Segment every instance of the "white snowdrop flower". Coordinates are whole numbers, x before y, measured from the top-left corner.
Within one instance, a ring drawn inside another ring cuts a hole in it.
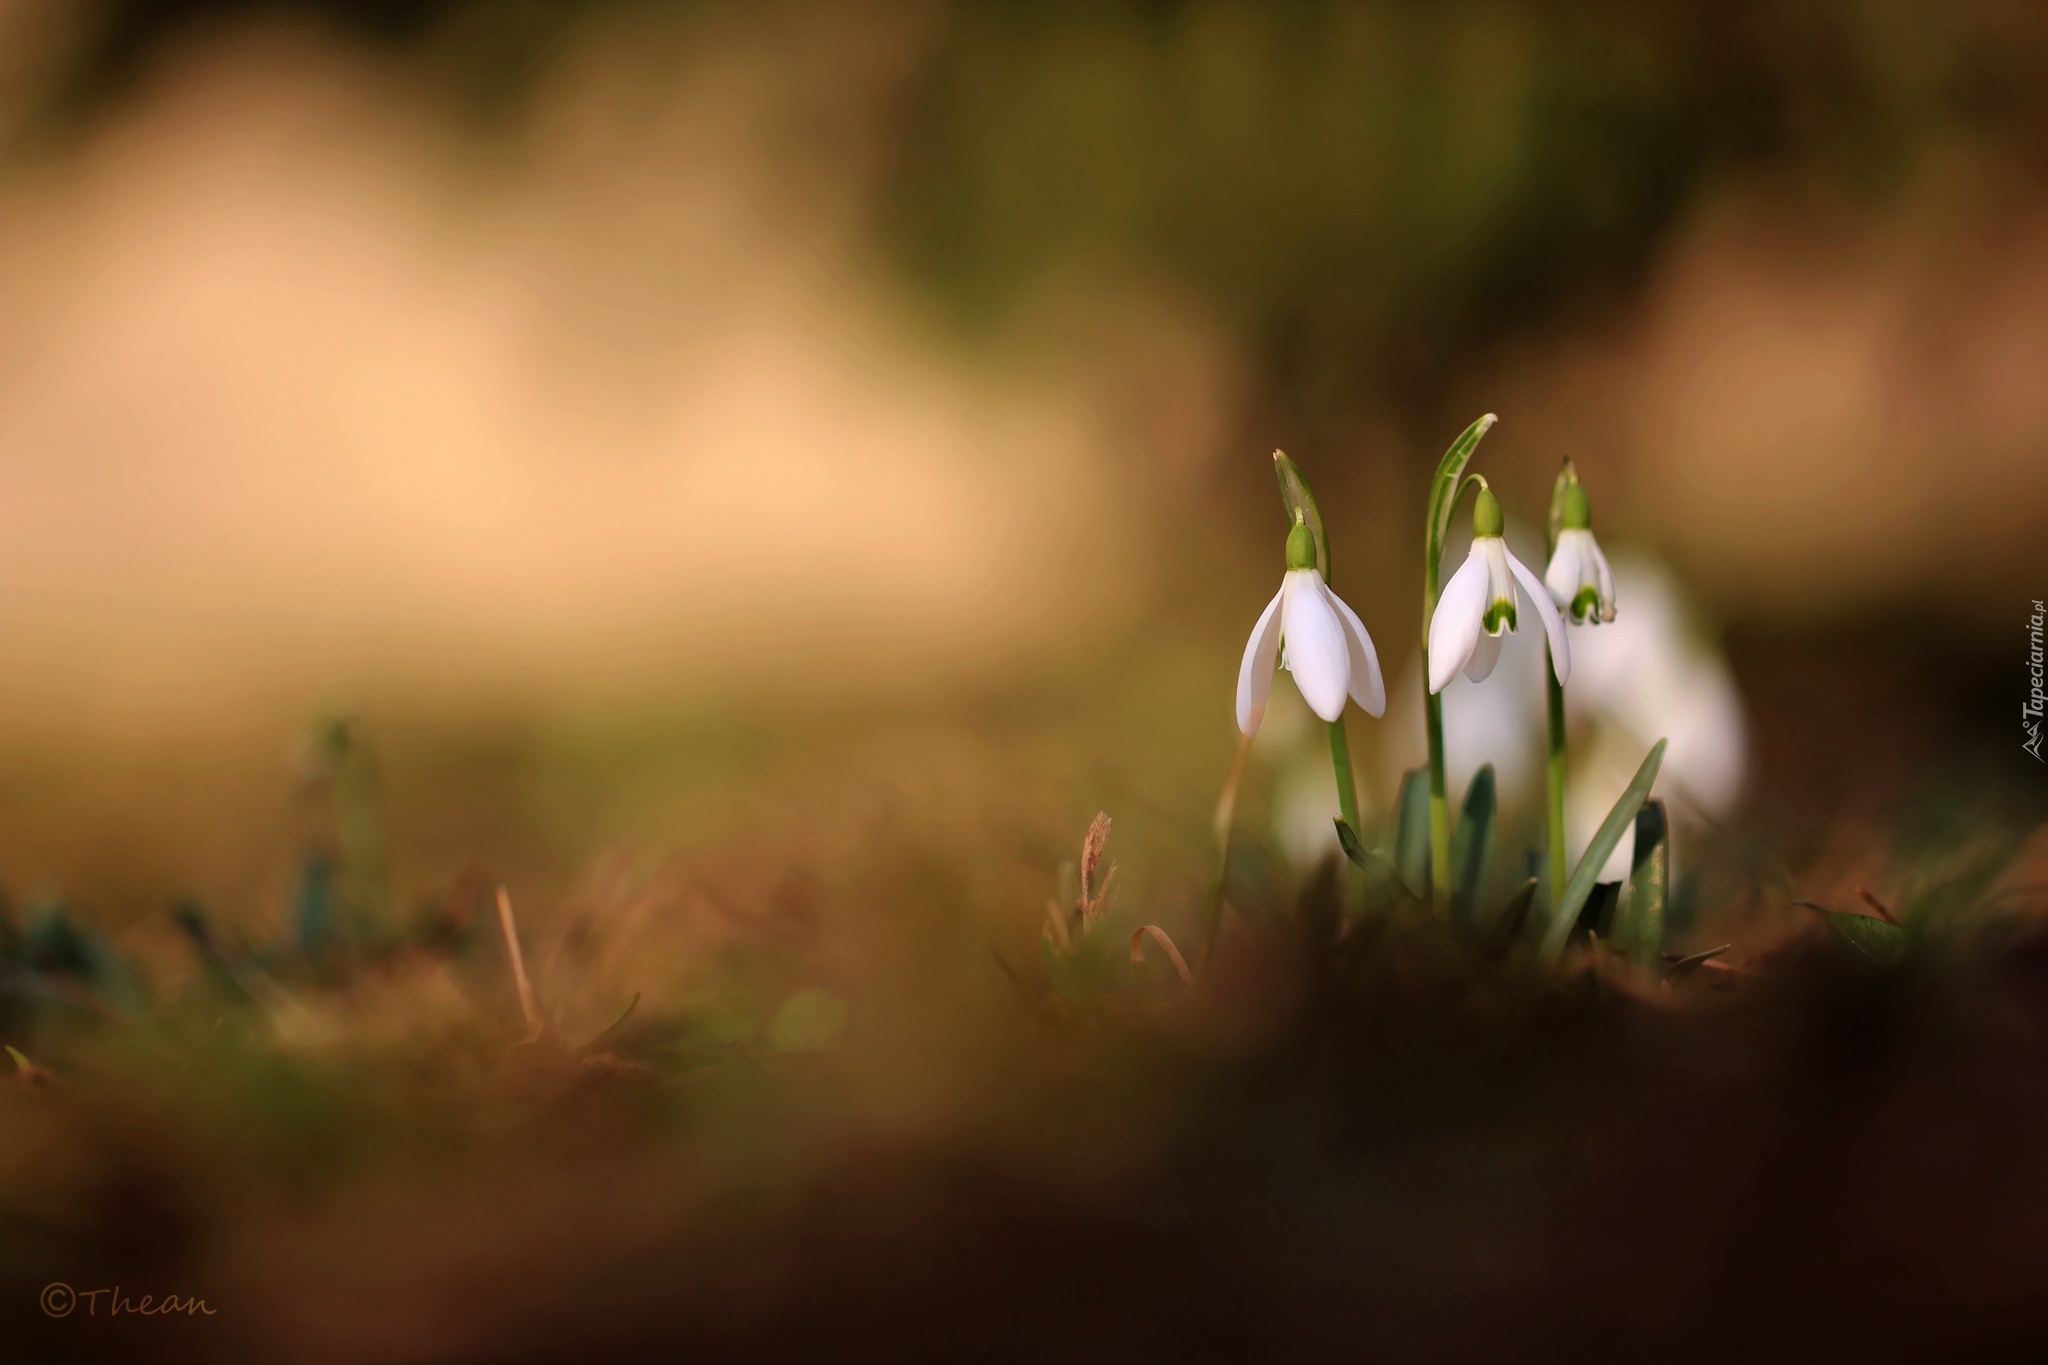
[[[1563,498],[1561,528],[1543,580],[1558,609],[1568,614],[1573,623],[1593,625],[1615,620],[1615,590],[1609,565],[1590,529],[1589,505],[1581,484],[1573,476],[1568,483]]]
[[[1482,487],[1474,504],[1474,536],[1467,560],[1442,589],[1430,622],[1428,644],[1430,692],[1439,694],[1461,668],[1471,681],[1481,681],[1491,673],[1499,657],[1502,635],[1518,629],[1518,601],[1525,599],[1540,617],[1550,644],[1554,669],[1560,684],[1569,676],[1569,654],[1563,623],[1544,584],[1509,551],[1503,535],[1503,516],[1491,489]]]
[[[1287,571],[1280,589],[1254,625],[1244,653],[1236,693],[1236,719],[1243,735],[1255,735],[1265,712],[1276,668],[1286,667],[1311,709],[1327,723],[1341,716],[1348,696],[1375,718],[1385,711],[1384,684],[1374,645],[1355,612],[1329,589],[1318,569],[1314,537],[1299,514],[1286,542]]]

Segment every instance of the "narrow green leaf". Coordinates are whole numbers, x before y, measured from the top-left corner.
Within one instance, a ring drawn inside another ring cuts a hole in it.
[[[1546,524],[1546,559],[1555,552],[1560,531],[1566,490],[1576,475],[1571,461],[1566,459],[1555,481]]]
[[[1675,977],[1699,967],[1717,958],[1730,951],[1732,944],[1723,944],[1712,948],[1685,955],[1664,955],[1668,974]]]
[[[1607,815],[1568,880],[1561,905],[1551,908],[1551,917],[1540,948],[1539,961],[1546,970],[1560,959],[1580,912],[1593,889],[1597,877],[1646,800],[1669,742],[1661,738],[1650,750],[1626,790]]]
[[[1394,863],[1385,853],[1365,847],[1357,834],[1345,820],[1337,819],[1335,823],[1340,845],[1346,857],[1364,873],[1365,904],[1367,909],[1383,909],[1392,904],[1398,876]]]
[[[608,1025],[577,1050],[577,1056],[592,1055],[615,1039],[622,1027],[635,1010],[641,999],[641,993],[636,991]],[[1008,969],[1007,963],[1000,963],[1007,974]]]
[[[1464,470],[1479,443],[1498,419],[1490,412],[1472,423],[1453,443],[1441,461],[1431,486],[1428,507],[1428,553],[1440,557],[1442,544],[1448,530]]]
[[[1873,917],[1859,914],[1832,911],[1826,913],[1826,921],[1837,937],[1847,943],[1861,955],[1877,965],[1888,966],[1897,962],[1904,953],[1906,932],[1902,927]]]
[[[1393,860],[1405,889],[1417,899],[1425,898],[1429,889],[1430,842],[1428,773],[1426,768],[1416,768],[1404,774],[1398,796]]]
[[[1496,771],[1490,763],[1480,768],[1469,785],[1453,835],[1451,857],[1451,871],[1454,913],[1467,925],[1476,924],[1479,904],[1490,880],[1497,804]]]
[[[1525,881],[1498,914],[1488,931],[1483,950],[1484,956],[1496,959],[1505,955],[1512,946],[1526,922],[1537,892],[1539,880],[1532,876]]]
[[[1274,455],[1275,470],[1288,525],[1292,525],[1296,512],[1300,512],[1315,541],[1319,571],[1327,583],[1330,579],[1330,557],[1324,523],[1313,494],[1299,468],[1283,451],[1275,450]]]
[[[1669,893],[1669,825],[1664,801],[1651,798],[1636,816],[1634,845],[1628,890],[1617,938],[1643,969],[1654,969],[1660,960]]]
[[[1617,908],[1619,903],[1621,886],[1619,881],[1596,882],[1579,913],[1576,929],[1609,942],[1613,941]]]

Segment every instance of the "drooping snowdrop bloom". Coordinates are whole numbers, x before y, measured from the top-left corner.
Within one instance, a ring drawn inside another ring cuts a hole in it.
[[[1430,693],[1440,693],[1461,668],[1472,681],[1481,681],[1491,673],[1500,655],[1502,634],[1516,631],[1519,616],[1518,599],[1525,599],[1536,611],[1547,633],[1554,669],[1561,685],[1569,673],[1569,658],[1564,626],[1544,584],[1508,550],[1503,534],[1503,518],[1497,499],[1483,485],[1476,499],[1473,518],[1474,536],[1467,560],[1443,588],[1430,621],[1428,647]]]
[[[1573,623],[1594,625],[1615,620],[1615,593],[1610,568],[1590,529],[1589,505],[1581,484],[1572,476],[1564,491],[1560,531],[1543,580],[1558,608],[1568,614]]]
[[[1311,709],[1326,722],[1337,721],[1349,697],[1375,718],[1385,713],[1385,688],[1374,645],[1356,614],[1329,589],[1318,569],[1314,537],[1298,513],[1286,543],[1287,570],[1281,587],[1254,625],[1244,653],[1236,693],[1236,716],[1242,734],[1255,734],[1265,713],[1276,667],[1286,667]]]

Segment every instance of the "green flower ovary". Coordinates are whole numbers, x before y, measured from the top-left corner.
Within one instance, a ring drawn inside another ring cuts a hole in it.
[[[1566,486],[1562,500],[1560,530],[1590,530],[1590,512],[1588,500],[1582,486],[1574,476]]]
[[[1286,563],[1289,571],[1319,567],[1315,537],[1303,520],[1297,519],[1288,536],[1286,546]]]
[[[1482,486],[1475,500],[1473,515],[1473,530],[1475,538],[1498,537],[1503,534],[1504,520],[1498,500],[1487,487]]]

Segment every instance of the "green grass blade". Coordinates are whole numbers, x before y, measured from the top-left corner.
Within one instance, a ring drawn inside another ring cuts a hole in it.
[[[1669,825],[1664,801],[1653,799],[1646,802],[1635,818],[1635,839],[1628,890],[1616,939],[1645,970],[1655,970],[1660,963],[1669,893]]]
[[[1608,814],[1568,880],[1562,904],[1551,908],[1551,916],[1540,948],[1539,961],[1544,970],[1552,967],[1561,957],[1575,922],[1594,886],[1597,877],[1646,800],[1669,742],[1661,738],[1649,751],[1630,784]]]
[[[1404,774],[1397,799],[1397,817],[1394,845],[1394,863],[1404,887],[1417,899],[1425,899],[1429,890],[1430,839],[1428,772],[1419,767]]]
[[[1276,450],[1274,454],[1275,470],[1288,523],[1292,525],[1296,511],[1300,512],[1314,539],[1318,562],[1317,566],[1326,583],[1330,580],[1330,558],[1324,523],[1314,496],[1299,468],[1284,452]]]
[[[1451,858],[1454,913],[1467,925],[1476,925],[1479,905],[1490,879],[1497,808],[1496,772],[1490,763],[1479,769],[1469,785],[1453,836]]]

